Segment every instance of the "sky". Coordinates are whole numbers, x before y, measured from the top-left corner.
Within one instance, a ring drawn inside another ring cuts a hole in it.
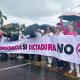
[[[80,11],[80,7],[77,5],[80,5],[80,1],[78,0],[0,0],[0,10],[2,10],[3,14],[7,16],[8,18],[8,20],[3,23],[6,24],[7,24],[11,22],[15,22],[15,23],[17,22],[21,24],[25,24],[26,26],[36,23],[41,24],[45,23],[44,24],[56,25],[57,21],[58,23],[59,21],[58,17],[64,13],[73,11],[77,12]]]

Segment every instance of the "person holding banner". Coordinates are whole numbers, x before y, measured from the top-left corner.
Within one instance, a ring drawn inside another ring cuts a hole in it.
[[[36,36],[37,38],[43,36],[41,34],[41,30],[39,28],[36,32]],[[41,55],[37,55],[37,62],[40,63],[41,61]]]
[[[19,30],[19,35],[18,40],[23,40],[24,38],[24,36],[22,32],[20,31]],[[20,59],[23,59],[23,57],[20,53],[19,56],[16,58]]]
[[[55,71],[59,70],[60,71],[64,70],[63,69],[63,67],[64,61],[63,61],[59,59],[57,59],[57,68],[56,66]],[[59,35],[61,36],[64,35],[64,34],[60,25],[57,25],[55,30],[55,34],[56,36]]]
[[[15,36],[13,30],[10,34],[9,38],[9,42],[13,41],[17,41],[17,37],[15,40]],[[16,59],[17,58],[17,54],[11,53],[9,55],[8,53],[8,58],[11,59]]]
[[[32,30],[29,35],[29,39],[32,38],[36,38],[36,33]],[[35,54],[30,54],[29,57],[31,62],[34,63],[35,59]]]
[[[69,23],[68,27],[68,31],[67,35],[74,35],[74,36],[78,35],[76,31],[74,29],[71,23],[70,25]],[[80,77],[80,75],[79,64],[75,64],[76,71],[77,75],[77,77]],[[70,66],[71,70],[70,68],[69,73],[73,73],[72,72],[74,69],[74,64],[72,63],[70,63]]]
[[[52,63],[53,57],[48,57],[48,62],[47,67],[49,67],[49,69],[52,65]],[[49,27],[47,29],[47,33],[46,34],[47,36],[54,35],[51,31]]]
[[[73,26],[73,24],[69,23],[67,28],[66,35],[70,35],[77,36],[78,35]],[[77,77],[80,77],[80,75],[79,64],[76,64],[70,63],[70,68],[69,73],[72,73],[74,69],[75,68],[76,68]],[[64,30],[63,29],[63,31],[64,31]],[[75,67],[74,66],[75,64]]]
[[[0,42],[2,43],[7,41],[7,39],[8,38],[4,37],[4,33],[2,31],[0,34]],[[7,53],[0,53],[1,60],[2,59],[7,59],[8,57]]]

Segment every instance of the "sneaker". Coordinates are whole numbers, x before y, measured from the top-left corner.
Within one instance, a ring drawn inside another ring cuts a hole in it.
[[[78,72],[77,77],[80,78],[80,73],[79,74]]]
[[[52,64],[47,64],[47,68],[48,66],[50,69],[51,65]]]
[[[37,63],[41,63],[41,61],[36,61]]]
[[[16,57],[19,59],[23,59],[23,56],[19,55],[21,56]]]
[[[41,64],[41,62],[37,61],[36,61],[35,65],[36,65],[40,66]]]
[[[72,73],[74,71],[71,69],[70,68],[69,73]]]

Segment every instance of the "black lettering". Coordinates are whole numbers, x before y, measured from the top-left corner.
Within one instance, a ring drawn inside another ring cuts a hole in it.
[[[63,53],[63,44],[57,44],[57,51],[61,53]]]
[[[64,52],[67,54],[71,55],[73,53],[74,49],[72,45],[69,44],[64,47]],[[70,50],[67,49],[70,48]]]

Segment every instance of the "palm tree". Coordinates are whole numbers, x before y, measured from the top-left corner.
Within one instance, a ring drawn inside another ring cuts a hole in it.
[[[4,26],[3,25],[4,20],[3,19],[7,20],[7,18],[4,14],[3,16],[1,9],[0,12],[0,27]]]

